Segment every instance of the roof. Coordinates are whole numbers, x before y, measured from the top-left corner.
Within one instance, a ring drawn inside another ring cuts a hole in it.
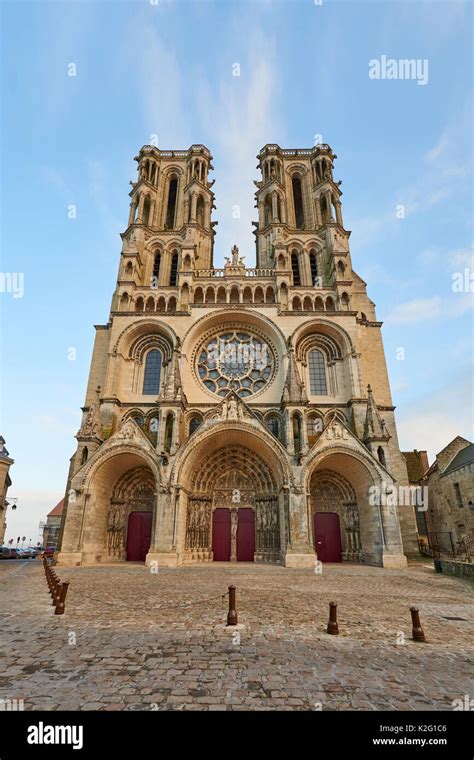
[[[453,471],[474,463],[474,444],[470,444],[470,445],[460,450],[445,470],[444,469],[443,476]]]
[[[64,504],[64,498],[60,500],[60,502],[48,513],[47,517],[58,517],[62,515]]]

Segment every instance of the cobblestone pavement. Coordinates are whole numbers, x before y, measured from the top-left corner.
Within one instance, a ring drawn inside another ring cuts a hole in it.
[[[56,568],[61,580],[70,580],[65,616],[54,616],[40,562],[0,562],[2,629],[0,699],[23,699],[25,709],[68,710],[276,710],[452,710],[452,701],[474,693],[473,668],[474,589],[468,581],[436,574],[430,565],[419,563],[403,571],[351,565],[326,565],[321,576],[310,570],[290,570],[270,566],[216,564],[191,568],[161,569],[155,575],[142,565],[108,566],[97,568]],[[221,598],[230,583],[236,584],[240,631],[225,630],[227,600]],[[411,641],[410,605],[418,606],[427,644]],[[328,603],[337,601],[340,636],[327,635]]]

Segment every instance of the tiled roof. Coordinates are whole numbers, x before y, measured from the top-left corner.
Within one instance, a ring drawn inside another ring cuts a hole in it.
[[[60,500],[60,502],[48,513],[47,517],[56,516],[61,516],[63,511],[64,503],[64,498]]]

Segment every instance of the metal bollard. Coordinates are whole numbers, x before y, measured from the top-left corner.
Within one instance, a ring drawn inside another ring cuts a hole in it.
[[[412,621],[412,640],[418,642],[424,642],[426,641],[424,632],[421,626],[418,607],[411,607],[410,609]]]
[[[338,635],[339,631],[337,619],[337,604],[334,602],[329,602],[329,619],[327,629],[327,634]]]
[[[229,601],[229,609],[227,619],[227,626],[232,626],[237,625],[238,621],[236,607],[236,587],[232,585],[228,587]]]
[[[55,613],[57,615],[64,614],[65,608],[65,604],[66,596],[69,584],[69,582],[65,581],[60,586],[60,591],[59,600],[56,606]]]

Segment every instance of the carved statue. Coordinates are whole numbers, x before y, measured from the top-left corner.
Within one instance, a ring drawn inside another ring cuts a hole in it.
[[[235,541],[237,537],[238,519],[238,514],[237,509],[231,509],[231,540]]]
[[[235,245],[234,245],[231,250],[232,258],[232,265],[234,266],[238,266],[239,264],[239,248]]]
[[[239,417],[239,411],[237,402],[234,396],[229,400],[228,407],[227,419],[238,419]]]

